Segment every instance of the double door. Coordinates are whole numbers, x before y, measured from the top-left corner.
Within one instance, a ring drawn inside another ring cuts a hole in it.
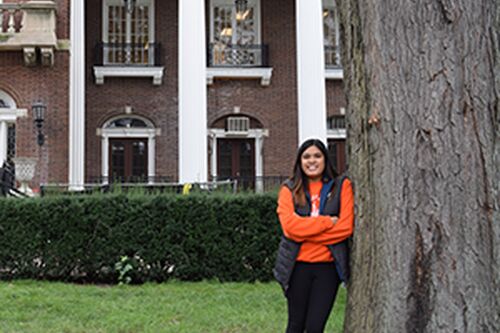
[[[217,139],[217,174],[219,180],[231,179],[236,180],[244,188],[253,188],[255,180],[255,144],[254,139]]]
[[[118,139],[109,139],[109,155],[110,167],[109,174],[111,182],[147,182],[148,158],[148,143],[147,139],[138,138],[128,139]]]

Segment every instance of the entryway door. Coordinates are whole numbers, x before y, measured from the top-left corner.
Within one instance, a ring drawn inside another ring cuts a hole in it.
[[[110,139],[109,142],[109,172],[110,182],[147,182],[148,180],[147,174],[148,166],[148,139],[144,138],[121,138],[119,139]]]
[[[217,140],[217,177],[219,180],[232,179],[237,180],[241,187],[246,188],[254,188],[255,178],[255,139],[228,139],[224,138]]]

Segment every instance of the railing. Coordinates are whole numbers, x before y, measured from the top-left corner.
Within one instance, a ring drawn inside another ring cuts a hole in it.
[[[0,34],[11,34],[18,33],[22,28],[21,24],[23,16],[23,12],[20,4],[8,3],[10,4],[0,4]]]
[[[247,176],[231,177],[223,180],[228,181],[233,183],[234,192],[249,191],[264,192],[277,191],[282,184],[289,177],[279,175],[281,176]]]
[[[220,180],[213,180],[206,182],[200,182],[189,184],[183,184],[176,182],[162,182],[122,183],[118,182],[104,183],[95,182],[91,183],[87,183],[83,185],[83,191],[75,192],[68,190],[70,184],[41,184],[40,191],[41,196],[60,195],[71,195],[77,193],[89,194],[99,192],[101,193],[139,191],[142,193],[173,193],[210,192],[222,192],[226,193],[249,192],[270,192],[277,191],[281,185],[288,177],[284,176],[261,176],[259,177],[236,177]],[[156,177],[156,181],[170,178]]]
[[[268,46],[263,44],[261,45],[227,45],[219,43],[213,43],[209,45],[207,58],[209,67],[268,67]]]
[[[325,64],[326,68],[341,68],[342,66],[341,62],[340,47],[336,46],[325,46],[324,49]]]
[[[100,66],[161,66],[161,43],[98,43],[95,48],[95,65]]]

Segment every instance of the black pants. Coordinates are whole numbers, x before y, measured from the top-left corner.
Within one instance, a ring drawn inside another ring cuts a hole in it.
[[[303,333],[304,329],[308,333],[314,333],[323,332],[328,318],[332,309],[337,292],[340,283],[340,279],[336,271],[334,263],[316,263],[296,262],[291,278],[289,290],[287,291],[288,309],[288,324],[286,333]]]

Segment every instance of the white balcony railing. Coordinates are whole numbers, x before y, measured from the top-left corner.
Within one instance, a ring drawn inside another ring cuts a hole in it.
[[[7,50],[23,50],[25,63],[27,65],[35,65],[39,63],[43,65],[50,66],[54,63],[53,51],[57,47],[56,26],[56,3],[52,0],[40,0],[15,3],[0,3],[0,51]],[[41,50],[38,55],[37,49]]]

